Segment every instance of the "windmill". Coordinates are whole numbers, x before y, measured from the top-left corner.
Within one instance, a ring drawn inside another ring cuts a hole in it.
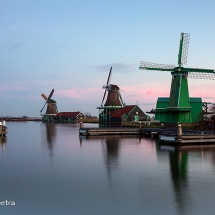
[[[58,112],[56,103],[58,103],[55,100],[51,99],[52,96],[54,92],[54,89],[52,89],[52,90],[48,97],[47,97],[42,93],[41,95],[46,101],[43,107],[40,112],[42,112],[45,106],[47,105],[46,113],[43,116],[42,120],[45,121],[52,119]]]
[[[112,73],[112,68],[111,66],[109,73],[106,84],[104,86],[103,84],[103,89],[105,89],[102,101],[100,107],[98,107],[96,108],[100,110],[99,117],[99,121],[102,122],[108,122],[110,121],[110,117],[113,112],[121,108],[125,105],[122,99],[121,93],[120,92],[120,88],[116,85],[110,84],[111,77]],[[107,96],[105,104],[103,105],[105,99],[107,93]]]
[[[107,91],[108,93],[107,98],[105,103],[104,106],[124,106],[125,104],[123,102],[122,97],[120,92],[120,88],[116,85],[110,84],[111,77],[112,73],[112,68],[111,66],[108,77],[107,82],[104,86],[103,84],[103,89],[105,89],[105,90],[101,104],[102,107],[103,105],[103,104]]]
[[[155,118],[164,122],[193,122],[197,121],[197,112],[201,112],[202,108],[197,107],[194,103],[200,103],[201,98],[190,98],[189,95],[188,84],[187,77],[193,78],[208,79],[215,79],[215,71],[212,69],[207,69],[191,68],[183,67],[184,64],[187,64],[188,47],[189,47],[190,34],[186,33],[181,33],[180,40],[178,58],[178,66],[172,65],[162,64],[158,64],[141,61],[140,64],[139,69],[154,70],[163,71],[167,71],[171,72],[172,78],[171,88],[170,93],[170,98],[158,98],[155,114]]]

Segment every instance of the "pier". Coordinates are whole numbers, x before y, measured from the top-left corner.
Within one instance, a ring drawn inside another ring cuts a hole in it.
[[[142,132],[141,128],[125,128],[121,127],[123,128],[80,128],[79,130],[79,134],[81,135],[90,136],[107,135],[141,135],[142,133]]]
[[[3,122],[0,122],[0,136],[6,136],[7,130],[6,124],[4,120]]]
[[[183,145],[190,145],[209,144],[215,144],[215,132],[213,131],[207,131],[195,130],[183,129],[183,132],[180,124],[179,123],[176,129],[175,128],[175,133],[174,131],[170,132],[165,132],[160,133],[159,138],[161,144],[166,144],[182,146]]]
[[[102,128],[83,128],[83,123],[80,123],[79,135],[88,136],[111,135],[139,135],[148,136],[155,135],[159,137],[160,144],[163,145],[184,146],[195,145],[206,144],[215,145],[215,131],[208,131],[194,130],[186,128],[183,128],[183,132],[180,124],[174,125],[176,126],[162,127],[140,127],[142,126],[136,127],[124,127]]]
[[[178,146],[185,145],[189,145],[208,144],[215,144],[215,132],[201,131],[190,131],[186,132],[183,132],[182,135],[174,134],[161,134],[160,133],[159,138],[161,144],[180,145]]]

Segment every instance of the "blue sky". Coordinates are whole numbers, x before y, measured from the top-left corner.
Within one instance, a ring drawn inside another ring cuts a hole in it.
[[[177,60],[180,32],[190,33],[190,41],[187,67],[215,69],[215,18],[214,14],[215,4],[213,0],[196,1],[174,0],[99,0],[78,1],[70,0],[59,1],[49,0],[0,0],[0,68],[1,76],[0,81],[1,115],[24,116],[38,116],[45,101],[41,96],[43,92],[47,97],[54,87],[55,91],[52,98],[57,101],[59,111],[76,111],[89,112],[94,115],[99,115],[96,107],[100,106],[104,91],[102,87],[106,82],[110,67],[113,66],[111,84],[117,84],[122,90],[122,97],[126,104],[138,104],[145,112],[156,106],[157,97],[169,96],[171,80],[171,75],[167,72],[139,70],[139,64],[141,60],[157,63],[177,64]],[[203,101],[214,102],[214,81],[189,79],[190,97],[202,97]]]

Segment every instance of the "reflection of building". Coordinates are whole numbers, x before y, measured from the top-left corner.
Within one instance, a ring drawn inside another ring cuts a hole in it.
[[[6,137],[5,136],[1,137],[0,135],[0,142],[1,152],[4,153],[5,153],[6,147]]]
[[[82,120],[86,118],[86,117],[83,113],[78,111],[79,112],[59,112],[54,118],[55,121],[71,121]]]

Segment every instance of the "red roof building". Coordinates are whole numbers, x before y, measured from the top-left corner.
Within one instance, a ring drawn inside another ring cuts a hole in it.
[[[140,106],[134,105],[128,105],[118,110],[111,115],[111,122],[119,122],[136,121],[145,121],[150,120],[150,117],[145,114],[139,107]]]

